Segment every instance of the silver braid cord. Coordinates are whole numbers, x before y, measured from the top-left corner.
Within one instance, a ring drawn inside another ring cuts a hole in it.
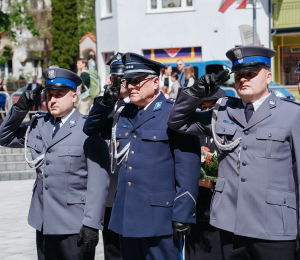
[[[27,154],[27,146],[28,136],[31,129],[31,126],[37,115],[34,115],[30,122],[29,121],[28,127],[26,131],[25,138],[24,146],[25,150],[25,160],[28,164],[30,168],[36,169],[43,165],[44,161],[45,154],[43,154],[37,157],[35,160],[31,161],[28,159]]]
[[[112,132],[110,144],[111,156],[111,172],[112,174],[115,172],[116,164],[114,164],[114,161],[120,159],[118,163],[117,161],[117,165],[120,165],[124,159],[126,159],[125,161],[127,162],[130,145],[130,141],[118,154],[117,150],[116,131],[118,120],[122,111],[124,108],[124,106],[121,106],[116,112],[113,122]]]
[[[213,109],[211,125],[212,123],[212,133],[214,141],[214,142],[218,149],[227,151],[235,148],[240,145],[241,141],[242,141],[242,137],[241,137],[237,139],[233,142],[229,144],[225,145],[223,145],[218,141],[216,137],[215,128],[217,117],[218,112],[223,98],[220,98],[216,103],[214,109]],[[240,166],[240,159],[241,147],[239,147],[238,158],[237,167],[239,170]]]

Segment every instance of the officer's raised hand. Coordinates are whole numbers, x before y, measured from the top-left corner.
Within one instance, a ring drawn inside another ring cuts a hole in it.
[[[218,91],[219,87],[223,84],[230,78],[229,72],[230,71],[226,69],[217,75],[213,73],[211,74],[206,74],[200,77],[192,86],[184,88],[183,91],[184,92],[194,97],[201,98],[208,97],[213,95]]]
[[[38,84],[38,86],[33,90],[28,90],[22,93],[19,99],[15,105],[15,108],[20,111],[29,110],[35,105],[37,99],[40,95],[44,87],[42,85]]]
[[[82,226],[82,227],[78,236],[77,242],[78,246],[81,246],[83,243],[83,248],[85,252],[92,252],[96,247],[98,243],[99,239],[99,231],[100,230],[85,226]]]
[[[180,237],[187,236],[190,232],[191,228],[191,224],[178,222],[174,221],[173,222],[172,224],[173,228],[173,233],[176,240],[177,238],[177,241]]]
[[[114,106],[118,99],[120,94],[121,79],[117,76],[115,76],[114,79],[113,84],[107,85],[107,87],[106,87],[102,101],[101,101],[103,105],[110,106]]]

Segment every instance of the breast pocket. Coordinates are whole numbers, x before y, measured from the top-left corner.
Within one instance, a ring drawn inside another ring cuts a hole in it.
[[[144,157],[162,157],[166,156],[169,149],[168,136],[166,130],[143,130],[142,133],[142,137],[141,152]]]
[[[129,141],[129,137],[131,132],[129,128],[125,128],[121,127],[116,129],[117,148],[122,149]]]
[[[58,149],[58,161],[56,164],[56,169],[57,171],[68,172],[75,172],[79,170],[80,164],[80,158],[83,152],[83,148],[80,146],[60,146]]]
[[[34,151],[38,156],[42,152],[44,145],[43,141],[39,139],[33,137],[28,139],[27,146],[31,148],[31,152],[33,149],[33,153]]]
[[[283,144],[285,139],[285,129],[279,128],[272,128],[258,127],[256,133],[256,138],[258,142],[258,149],[255,149],[255,155],[259,157],[270,158],[270,159],[275,158],[281,158],[283,148]]]
[[[217,122],[215,130],[216,134],[219,136],[220,140],[221,143],[226,144],[224,143],[229,143],[233,141],[233,137],[236,132],[237,128],[237,125],[235,124],[225,123],[221,122]]]

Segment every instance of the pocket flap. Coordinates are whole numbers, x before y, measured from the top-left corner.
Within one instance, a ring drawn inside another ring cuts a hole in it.
[[[149,193],[150,203],[151,206],[155,206],[170,207],[174,205],[175,191],[156,191],[158,192],[153,192]]]
[[[27,146],[35,150],[40,153],[41,151],[42,153],[42,149],[44,145],[43,141],[40,140],[35,138],[29,138],[27,144]]]
[[[296,196],[294,192],[281,191],[277,190],[267,189],[267,203],[270,204],[285,206],[290,207],[296,209]]]
[[[70,204],[85,204],[86,200],[86,190],[75,190],[71,191],[66,191],[67,193],[67,203]]]
[[[279,128],[274,128],[258,127],[256,133],[256,139],[260,140],[269,140],[282,141],[282,143],[285,139],[285,129]]]
[[[237,125],[236,124],[232,124],[220,122],[217,122],[216,125],[215,132],[220,135],[234,135],[237,129]]]
[[[130,133],[130,129],[129,128],[125,128],[122,127],[118,128],[116,130],[116,137],[119,138],[123,139],[125,138],[129,138]]]
[[[77,157],[81,156],[82,152],[83,152],[83,148],[80,146],[60,146],[58,149],[58,156],[79,156]]]
[[[169,139],[167,134],[166,130],[142,130],[142,138],[143,140],[160,141],[167,141]]]
[[[222,192],[224,188],[225,180],[225,178],[219,178],[218,177],[217,182],[215,186],[215,189],[213,190],[217,191]]]

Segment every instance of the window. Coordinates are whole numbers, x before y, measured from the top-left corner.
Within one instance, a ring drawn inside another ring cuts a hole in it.
[[[31,0],[31,5],[32,9],[38,9],[38,1],[36,0]]]
[[[112,16],[112,0],[101,0],[101,18],[113,17]]]
[[[168,12],[193,11],[194,9],[193,4],[193,0],[148,0],[148,13]]]

